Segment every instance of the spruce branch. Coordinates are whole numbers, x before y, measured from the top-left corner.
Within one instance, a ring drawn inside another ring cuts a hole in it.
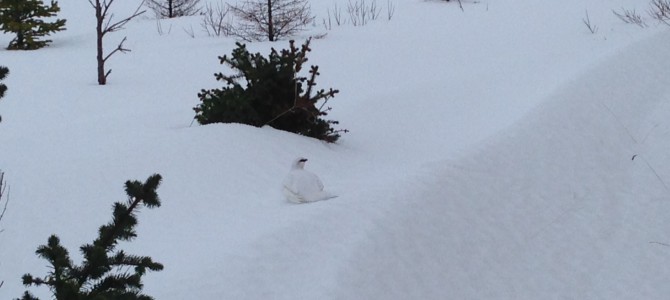
[[[151,175],[144,184],[138,181],[126,181],[126,192],[129,197],[127,203],[114,203],[112,221],[100,227],[98,237],[91,244],[87,244],[80,247],[84,260],[80,266],[74,266],[68,252],[60,243],[59,237],[53,235],[49,238],[47,244],[38,247],[36,254],[50,263],[52,270],[47,276],[40,278],[27,274],[23,276],[23,283],[27,286],[35,286],[46,285],[52,290],[56,300],[85,299],[130,299],[135,300],[152,298],[139,293],[142,287],[141,278],[148,270],[159,271],[163,269],[163,265],[154,261],[149,257],[129,255],[122,251],[114,251],[118,241],[127,241],[137,236],[133,228],[138,224],[135,214],[142,204],[149,208],[161,206],[156,190],[162,180],[159,174]],[[36,298],[26,291],[22,299],[32,300]],[[129,272],[126,268],[132,268],[134,273]]]

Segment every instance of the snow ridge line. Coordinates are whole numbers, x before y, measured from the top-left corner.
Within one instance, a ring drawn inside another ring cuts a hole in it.
[[[613,288],[610,284],[620,280],[619,275],[607,275],[606,269],[620,260],[634,261],[635,253],[630,253],[631,233],[647,226],[642,225],[632,228],[625,221],[639,219],[639,199],[648,196],[633,192],[639,184],[649,182],[649,173],[632,164],[630,158],[641,145],[638,141],[660,125],[652,119],[654,110],[670,95],[667,72],[670,66],[661,50],[670,47],[669,32],[663,32],[628,47],[565,85],[522,119],[473,153],[458,160],[436,163],[417,176],[425,184],[397,197],[403,205],[396,206],[370,235],[379,237],[359,247],[351,263],[377,272],[341,275],[339,294],[331,299],[361,297],[442,299],[446,290],[453,299],[530,299],[553,298],[559,295],[570,298],[599,298],[647,295],[649,299],[663,299],[662,288],[643,290],[635,284],[647,276],[666,272],[656,267],[648,272],[629,272],[625,282]],[[357,283],[372,280],[383,281],[389,290],[369,290]],[[658,258],[645,257],[644,262],[633,263],[634,268]],[[595,275],[602,276],[603,286],[592,282]],[[390,260],[397,262],[393,267],[383,262]],[[623,268],[614,270],[616,274],[626,273]],[[560,267],[556,267],[556,258],[564,262]]]

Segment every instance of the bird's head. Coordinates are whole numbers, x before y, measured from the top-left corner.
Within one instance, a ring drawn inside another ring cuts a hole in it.
[[[304,169],[305,163],[307,162],[307,158],[301,157],[300,157],[296,159],[295,160],[292,166],[292,169]]]

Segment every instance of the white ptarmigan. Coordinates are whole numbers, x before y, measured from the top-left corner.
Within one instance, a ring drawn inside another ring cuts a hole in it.
[[[289,202],[296,203],[301,203],[314,202],[335,197],[324,191],[324,187],[322,181],[314,173],[304,170],[304,166],[307,159],[302,157],[296,159],[293,163],[290,171],[283,182],[283,192]]]

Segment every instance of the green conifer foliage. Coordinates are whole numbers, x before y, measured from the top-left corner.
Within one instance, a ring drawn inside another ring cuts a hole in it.
[[[51,0],[51,5],[45,5],[42,0],[0,0],[0,31],[15,33],[16,37],[11,41],[7,49],[12,50],[32,50],[41,48],[47,46],[52,40],[42,40],[43,37],[49,35],[54,32],[64,30],[66,20],[62,19],[58,19],[53,22],[47,22],[41,19],[55,17],[60,10],[57,1]]]
[[[9,69],[7,67],[1,66],[0,67],[0,81],[4,80],[9,73]],[[5,93],[7,90],[7,86],[4,84],[0,83],[0,99],[4,97]],[[0,123],[2,119],[0,116]]]
[[[308,39],[299,49],[295,46],[294,41],[290,41],[290,48],[279,51],[272,49],[270,55],[266,58],[259,53],[251,54],[244,44],[238,43],[231,56],[219,57],[221,64],[225,64],[238,73],[230,76],[219,73],[215,74],[216,79],[227,83],[222,89],[202,90],[198,95],[202,103],[194,108],[196,114],[195,119],[201,124],[217,123],[241,123],[259,127],[269,125],[275,128],[335,143],[343,130],[336,130],[330,126],[339,122],[321,119],[331,109],[324,104],[339,91],[331,88],[327,91],[323,89],[315,91],[315,78],[319,75],[318,66],[311,66],[308,77],[298,76],[307,60],[306,54],[310,51]]]
[[[135,227],[137,223],[136,212],[142,204],[148,208],[160,207],[160,202],[156,190],[161,181],[161,176],[157,174],[151,176],[143,183],[136,181],[126,181],[125,190],[130,199],[125,203],[115,203],[113,207],[113,218],[109,223],[100,227],[98,238],[91,243],[79,247],[85,261],[80,265],[75,265],[71,259],[68,251],[62,246],[58,237],[54,234],[49,238],[47,244],[40,246],[35,253],[49,262],[51,271],[44,277],[40,278],[27,274],[23,276],[23,283],[27,286],[38,286],[45,285],[49,287],[53,294],[53,299],[60,300],[113,300],[117,299],[132,300],[149,300],[154,298],[141,293],[143,286],[141,280],[148,270],[153,271],[159,271],[163,269],[163,265],[154,261],[149,257],[131,255],[115,248],[120,241],[129,241],[136,237]],[[27,290],[19,300],[39,300]]]

